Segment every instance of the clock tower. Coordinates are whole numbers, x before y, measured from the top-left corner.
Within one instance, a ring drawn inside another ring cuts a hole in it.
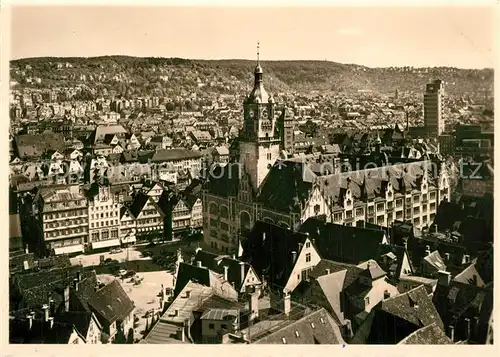
[[[272,166],[279,157],[281,140],[277,120],[281,113],[276,113],[276,105],[272,96],[268,94],[263,85],[263,72],[259,58],[259,47],[257,47],[257,64],[254,71],[254,85],[252,90],[248,96],[244,99],[244,121],[239,140],[239,162],[250,177],[251,183],[256,193]]]

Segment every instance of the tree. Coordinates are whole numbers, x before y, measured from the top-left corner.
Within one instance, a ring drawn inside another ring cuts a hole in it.
[[[318,127],[318,125],[313,122],[309,119],[304,125],[302,125],[300,129],[307,135],[305,136],[315,137],[317,133]]]

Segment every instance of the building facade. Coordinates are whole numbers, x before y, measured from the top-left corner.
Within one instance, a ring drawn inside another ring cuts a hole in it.
[[[89,244],[88,248],[92,250],[120,246],[120,212],[121,204],[116,200],[115,195],[112,194],[109,186],[102,186],[97,184],[93,184],[87,193],[88,197],[88,211],[89,233],[88,240]]]
[[[359,161],[359,157],[351,158],[350,169],[344,169],[335,164],[337,159],[310,155],[286,159],[281,154],[280,149],[283,145],[283,138],[276,129],[275,103],[263,88],[261,66],[256,66],[254,88],[244,103],[244,127],[238,144],[232,147],[232,157],[229,164],[214,170],[203,192],[203,229],[205,242],[212,247],[227,253],[236,251],[239,241],[253,226],[258,219],[294,229],[308,218],[315,216],[326,216],[327,221],[354,226],[359,220],[389,227],[395,219],[411,222],[418,227],[429,225],[433,220],[439,203],[450,198],[448,176],[444,164],[438,159],[405,160],[399,164],[400,158],[389,159],[378,146],[371,155],[360,157],[367,163],[376,163],[376,168],[352,170]]]
[[[56,254],[63,254],[80,253],[84,251],[84,245],[88,240],[88,209],[86,197],[81,193],[78,185],[57,188],[40,189],[34,200],[33,214],[37,217],[42,243],[46,251]]]

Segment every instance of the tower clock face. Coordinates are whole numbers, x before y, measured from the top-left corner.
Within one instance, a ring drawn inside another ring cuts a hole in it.
[[[264,120],[265,118],[265,120],[268,119],[268,111],[266,110],[264,110],[262,114]]]
[[[252,109],[250,109],[249,112],[249,116],[252,120],[255,116],[255,111]]]

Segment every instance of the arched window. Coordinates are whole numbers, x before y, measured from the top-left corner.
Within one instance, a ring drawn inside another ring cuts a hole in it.
[[[229,218],[229,212],[227,206],[222,205],[220,208],[220,214],[221,218]]]
[[[218,215],[218,209],[217,205],[213,202],[212,201],[209,205],[209,213],[213,215]]]
[[[289,224],[285,222],[281,221],[277,223],[279,224],[278,225],[285,228],[290,228]]]
[[[240,229],[242,233],[249,231],[251,228],[251,217],[249,213],[245,211],[242,211],[240,214]]]

